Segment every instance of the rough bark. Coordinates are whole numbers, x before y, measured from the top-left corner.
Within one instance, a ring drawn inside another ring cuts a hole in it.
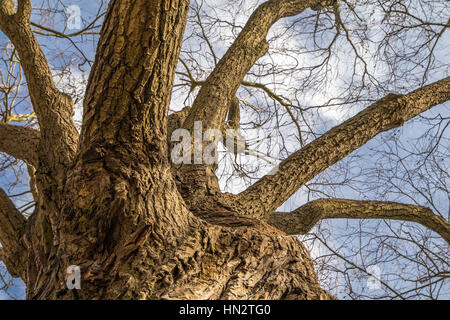
[[[17,12],[11,11],[11,1],[3,0],[0,12],[0,28],[12,42],[20,58],[20,62],[27,80],[27,85],[33,107],[40,124],[41,140],[43,147],[39,150],[45,150],[45,154],[41,154],[40,161],[47,166],[49,170],[57,170],[50,164],[59,163],[68,165],[75,153],[78,138],[78,134],[72,121],[73,103],[69,96],[57,90],[53,80],[51,72],[46,59],[30,27],[31,4],[28,0],[19,1]],[[63,176],[63,172],[55,172],[55,175]],[[57,144],[59,148],[53,148]]]
[[[3,246],[0,250],[0,258],[5,264],[11,275],[15,277],[25,277],[26,255],[26,249],[22,240],[24,234],[26,222],[25,218],[22,215],[15,207],[4,191],[0,187],[0,242]]]
[[[37,167],[38,165],[38,147],[40,139],[40,135],[39,131],[29,128],[7,124],[0,124],[0,151],[8,154],[17,159],[23,160],[30,165]]]
[[[222,130],[226,124],[227,111],[232,107],[238,89],[243,79],[250,69],[258,59],[266,54],[269,48],[266,38],[271,27],[280,19],[298,14],[309,8],[318,9],[333,4],[334,0],[321,1],[317,0],[303,0],[299,1],[287,0],[269,0],[260,5],[249,18],[244,28],[208,77],[202,85],[190,111],[182,126],[189,130],[193,130],[195,121],[202,121],[203,130],[212,129]],[[178,185],[184,186],[185,195],[193,195],[189,202],[192,203],[191,210],[197,206],[199,196],[206,197],[213,197],[220,193],[219,185],[214,173],[216,167],[204,165],[185,165],[180,167]],[[206,177],[198,182],[198,176]]]

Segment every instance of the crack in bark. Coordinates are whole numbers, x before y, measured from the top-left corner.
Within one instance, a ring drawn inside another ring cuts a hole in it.
[[[32,104],[40,125],[41,139],[45,152],[40,153],[39,157],[55,171],[55,175],[71,162],[75,154],[78,138],[78,133],[72,120],[73,110],[73,102],[69,96],[59,91],[56,87],[47,61],[30,27],[31,4],[29,0],[19,1],[17,12],[0,10],[0,28],[10,39],[17,51],[20,58],[20,62],[26,78]],[[58,144],[57,150],[53,147]]]

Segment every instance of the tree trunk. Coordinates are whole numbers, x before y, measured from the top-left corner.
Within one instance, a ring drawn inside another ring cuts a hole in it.
[[[103,27],[85,98],[83,124],[78,146],[74,144],[60,150],[56,158],[52,135],[42,136],[38,151],[35,177],[37,189],[36,210],[29,218],[21,241],[26,249],[26,268],[19,269],[12,260],[5,259],[10,272],[21,276],[27,284],[27,299],[226,299],[331,298],[330,294],[320,288],[308,253],[299,241],[262,222],[237,216],[231,209],[215,203],[213,198],[203,199],[205,204],[193,214],[178,191],[168,157],[167,132],[167,118],[170,95],[188,8],[188,1],[122,1],[111,1]],[[16,19],[25,36],[16,46],[22,59],[35,62],[43,55],[23,20]],[[67,269],[71,264],[81,268],[81,290],[69,290],[66,283],[69,276]],[[53,121],[41,129],[41,135],[54,132],[60,123]],[[36,100],[53,95],[38,88],[31,95]],[[39,70],[24,66],[26,77],[32,79]],[[16,31],[10,30],[11,38],[18,38]],[[46,116],[49,110],[37,110]],[[196,205],[203,202],[197,198]]]

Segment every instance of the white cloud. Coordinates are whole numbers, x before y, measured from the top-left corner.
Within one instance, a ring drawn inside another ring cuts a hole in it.
[[[54,76],[58,89],[68,94],[73,98],[75,103],[74,114],[73,120],[77,126],[81,126],[82,116],[83,111],[82,106],[83,100],[89,74],[88,72],[83,72],[79,70],[70,68],[67,72],[62,73],[58,73]]]

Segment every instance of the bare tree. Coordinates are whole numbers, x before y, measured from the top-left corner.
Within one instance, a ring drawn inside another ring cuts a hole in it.
[[[173,298],[221,299],[241,298],[326,299],[334,297],[319,284],[338,295],[342,292],[353,298],[374,297],[360,289],[360,277],[375,276],[370,266],[383,266],[387,279],[376,279],[383,287],[377,298],[438,298],[448,274],[447,252],[450,241],[450,225],[441,206],[442,193],[447,196],[445,163],[448,117],[428,115],[431,108],[450,100],[450,84],[445,63],[439,62],[440,42],[448,26],[447,4],[430,0],[415,10],[414,1],[322,1],[308,0],[230,1],[226,7],[197,1],[167,1],[110,1],[105,14],[102,4],[75,34],[51,27],[51,20],[65,10],[64,2],[57,1],[55,7],[32,8],[30,1],[0,0],[0,28],[12,45],[5,49],[0,132],[0,145],[5,173],[17,169],[16,183],[24,179],[30,188],[16,197],[29,200],[21,209],[12,193],[0,190],[0,257],[13,277],[20,277],[27,286],[27,299],[109,298],[144,299]],[[171,161],[173,131],[181,128],[193,133],[199,120],[203,129],[239,131],[235,146],[243,142],[243,152],[218,146],[219,164],[176,164]],[[408,120],[421,122],[423,132],[414,148],[405,148],[397,130]],[[82,273],[82,290],[69,290],[66,284],[68,266],[79,265]],[[62,39],[71,50],[44,51],[36,37]],[[288,213],[277,210],[297,193],[305,193],[309,202]],[[90,72],[85,91],[69,81],[75,67]],[[351,219],[350,228],[326,227],[321,220]],[[75,106],[82,99],[82,123],[73,120]],[[97,44],[94,62],[85,48],[86,43]],[[318,244],[322,251],[313,262],[306,247],[313,251]],[[330,112],[341,116],[339,125],[326,120]],[[264,142],[251,136],[257,128],[265,132]],[[395,261],[405,272],[385,269]],[[48,55],[59,59],[56,67],[48,65]],[[278,171],[265,175],[276,161]],[[237,180],[241,192],[227,193],[232,190]],[[292,235],[307,234],[301,241]],[[431,146],[419,147],[427,139]],[[36,12],[42,21],[34,22]],[[407,244],[402,250],[396,242]]]

